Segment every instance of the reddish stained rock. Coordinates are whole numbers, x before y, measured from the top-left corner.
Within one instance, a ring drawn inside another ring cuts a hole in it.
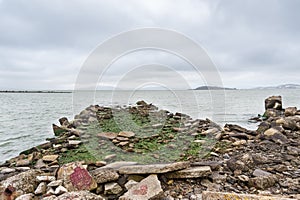
[[[146,185],[142,185],[137,189],[132,191],[134,192],[131,192],[135,195],[146,195],[148,191],[148,186]]]
[[[163,194],[163,190],[162,190],[160,181],[158,180],[157,175],[149,175],[148,177],[144,179],[139,183],[131,187],[124,195],[119,198],[119,200],[140,200],[157,199],[161,199]]]
[[[74,170],[74,171],[70,176],[71,183],[79,190],[84,190],[89,188],[92,183],[92,177],[91,177],[86,169],[83,169],[79,167],[76,167]]]
[[[85,168],[78,162],[73,162],[75,163],[69,163],[61,167],[58,172],[58,179],[62,179],[63,181],[63,185],[68,191],[87,190],[92,190],[96,188],[97,188],[97,184],[93,178]]]

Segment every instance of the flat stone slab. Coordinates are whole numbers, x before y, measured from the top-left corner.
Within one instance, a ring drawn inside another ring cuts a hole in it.
[[[287,198],[281,197],[269,196],[253,195],[245,194],[227,193],[216,192],[204,191],[202,194],[202,200],[217,200],[221,199],[232,200],[240,199],[238,200],[296,200],[294,199]]]
[[[179,170],[187,168],[191,165],[190,164],[189,162],[175,162],[177,163],[165,164],[158,164],[142,165],[138,165],[126,166],[119,168],[119,173],[122,174],[158,174],[170,172]]]
[[[82,143],[82,141],[78,140],[70,140],[68,141],[69,145],[78,145]]]
[[[272,175],[272,174],[266,171],[259,169],[255,169],[253,173],[253,176],[258,177],[264,176],[268,176]]]
[[[185,169],[179,171],[173,172],[166,174],[166,177],[172,179],[190,178],[195,178],[206,177],[212,173],[210,166],[200,166],[196,167],[192,167],[187,169]]]
[[[105,183],[113,181],[118,180],[119,176],[119,175],[116,170],[115,170],[111,168],[99,168],[90,172],[90,173],[97,183],[102,184],[100,183]]]
[[[57,155],[47,155],[43,156],[42,160],[46,162],[52,162],[56,161],[59,156]]]
[[[122,131],[120,132],[119,132],[118,136],[123,137],[125,137],[130,138],[135,136],[135,133],[130,131]]]
[[[103,132],[96,135],[101,138],[105,138],[111,140],[115,139],[116,138],[118,134],[113,132]]]
[[[131,162],[123,161],[120,161],[112,163],[106,165],[103,167],[101,168],[112,168],[117,170],[118,169],[122,167],[136,165],[139,163],[135,162]]]
[[[161,187],[161,184],[157,177],[157,175],[149,175],[148,177],[144,179],[139,183],[131,187],[124,195],[119,198],[119,200],[142,200],[157,199],[161,199],[162,195],[163,195],[163,191]]]

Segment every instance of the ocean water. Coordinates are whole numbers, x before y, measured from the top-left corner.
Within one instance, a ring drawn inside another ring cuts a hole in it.
[[[0,93],[0,163],[19,154],[19,152],[45,142],[45,139],[54,136],[52,130],[52,123],[58,124],[58,118],[65,116],[71,119],[83,109],[92,104],[96,104],[108,106],[127,105],[131,105],[140,100],[144,100],[148,103],[152,103],[161,109],[165,109],[174,112],[181,112],[189,115],[193,118],[209,118],[220,124],[231,123],[237,124],[245,127],[249,129],[256,129],[257,124],[249,123],[248,119],[264,112],[264,99],[271,95],[281,95],[283,98],[283,107],[294,106],[300,107],[300,90],[289,89],[283,90],[247,90],[213,91],[195,91],[191,90],[183,91],[148,91],[144,90],[130,91],[108,91],[86,92],[62,93]]]

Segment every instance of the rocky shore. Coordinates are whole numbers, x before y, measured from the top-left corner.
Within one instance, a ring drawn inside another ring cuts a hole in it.
[[[92,105],[84,110],[71,121],[66,118],[59,119],[60,125],[53,125],[55,137],[47,139],[45,143],[22,152],[18,157],[8,160],[0,166],[0,200],[35,200],[39,199],[54,200],[84,199],[88,200],[115,199],[127,200],[160,199],[170,200],[177,199],[205,200],[224,199],[266,199],[270,200],[283,199],[300,199],[300,111],[295,107],[282,108],[282,100],[280,96],[273,96],[265,99],[265,112],[262,118],[256,118],[259,123],[257,130],[248,130],[237,125],[227,124],[223,127],[209,120],[193,119],[187,115],[180,113],[171,113],[165,110],[160,110],[155,106],[142,101],[137,102],[136,106],[110,108],[96,105]]]

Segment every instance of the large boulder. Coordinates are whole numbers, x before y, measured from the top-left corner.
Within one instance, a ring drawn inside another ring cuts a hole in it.
[[[295,107],[287,107],[289,108],[285,108],[285,110],[284,114],[287,118],[289,116],[294,116],[297,112],[297,108]]]
[[[271,117],[277,117],[283,114],[282,105],[282,100],[281,96],[272,96],[265,99],[265,111],[264,116],[268,118]]]
[[[62,179],[63,181],[63,186],[69,191],[87,190],[89,191],[97,188],[97,183],[87,170],[88,169],[84,168],[80,162],[72,162],[74,163],[69,163],[62,166],[58,171],[57,179]]]
[[[23,172],[14,176],[11,177],[1,182],[0,183],[0,199],[3,200],[11,200],[16,198],[21,195],[29,193],[33,193],[38,184],[38,179],[37,181],[36,176],[40,175],[42,171],[36,170],[28,170],[30,171]]]
[[[282,110],[282,97],[280,96],[270,96],[272,97],[267,97],[269,98],[265,99],[265,110],[272,109],[278,110]]]

